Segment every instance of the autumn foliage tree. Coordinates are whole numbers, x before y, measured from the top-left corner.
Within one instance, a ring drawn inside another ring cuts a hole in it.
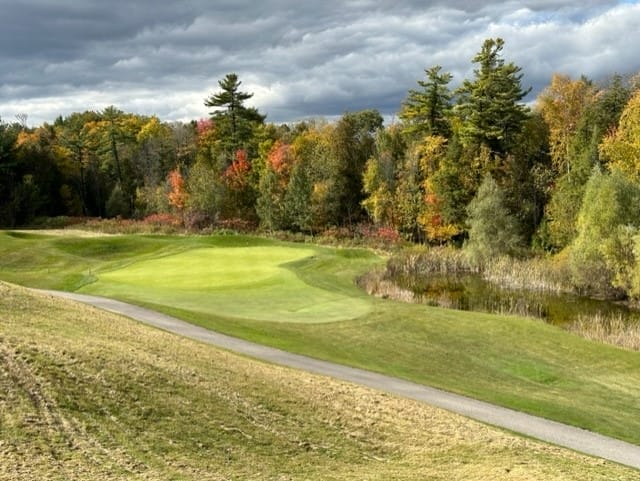
[[[169,204],[175,208],[182,218],[183,217],[183,213],[188,201],[188,195],[185,186],[185,181],[179,169],[177,168],[169,172],[168,177],[168,181],[170,189],[167,195]]]
[[[285,199],[295,159],[292,146],[277,139],[268,153],[265,166],[261,173],[258,189],[258,196],[256,208],[262,225],[268,229],[285,229],[290,227],[291,223]]]
[[[227,219],[244,219],[252,222],[256,220],[255,208],[256,192],[251,178],[252,168],[248,158],[247,150],[239,149],[235,153],[234,158],[223,174],[224,184],[223,204],[221,212],[223,217]]]
[[[376,134],[374,153],[366,162],[363,177],[363,187],[366,197],[361,203],[370,217],[377,225],[398,227],[398,218],[396,194],[399,178],[406,147],[402,134],[399,128],[392,127],[387,129],[380,129]]]
[[[537,106],[549,128],[549,138],[551,158],[557,171],[563,173],[571,169],[570,154],[570,148],[572,139],[576,131],[583,112],[594,99],[595,91],[592,84],[584,77],[573,81],[569,76],[555,73],[552,77],[551,83],[540,95],[537,100]]]
[[[423,176],[424,207],[421,211],[418,221],[423,230],[428,241],[439,244],[449,241],[462,232],[462,226],[447,211],[447,203],[452,200],[442,188],[445,184],[439,182],[447,168],[447,138],[435,135],[427,137],[421,146],[420,153],[420,163]]]
[[[620,119],[618,128],[610,133],[604,140],[600,147],[600,153],[612,169],[620,171],[628,178],[635,182],[640,182],[640,90],[631,99],[624,110]]]

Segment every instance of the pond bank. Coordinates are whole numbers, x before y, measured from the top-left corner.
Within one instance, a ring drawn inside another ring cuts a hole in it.
[[[358,279],[358,285],[371,295],[410,303],[423,304],[453,309],[530,317],[537,318],[590,339],[640,351],[640,311],[631,308],[624,303],[595,299],[561,291],[502,287],[485,279],[477,272],[410,274],[387,269],[366,274]]]

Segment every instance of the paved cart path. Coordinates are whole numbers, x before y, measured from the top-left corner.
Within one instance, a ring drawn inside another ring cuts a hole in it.
[[[463,396],[381,374],[302,356],[218,333],[152,310],[106,298],[67,292],[46,290],[39,292],[80,302],[113,312],[161,329],[261,360],[355,383],[429,404],[470,418],[573,450],[640,469],[640,447],[595,433]]]

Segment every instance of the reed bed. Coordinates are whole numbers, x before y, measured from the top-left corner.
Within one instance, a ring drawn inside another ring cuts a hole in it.
[[[390,279],[399,276],[417,276],[429,274],[454,274],[478,272],[478,269],[471,264],[465,252],[462,250],[449,247],[436,247],[432,248],[420,248],[408,249],[394,256],[388,261],[386,269],[386,274]]]
[[[356,281],[358,286],[364,290],[370,295],[381,298],[397,300],[403,302],[412,303],[416,302],[416,294],[410,290],[401,287],[391,280],[385,278],[385,271],[376,270],[367,273],[359,277]]]
[[[575,291],[570,282],[570,274],[566,264],[562,260],[545,258],[517,259],[509,257],[502,257],[486,265],[482,272],[482,276],[486,281],[503,288],[529,290],[559,294],[564,293],[571,293]]]
[[[572,332],[590,340],[615,345],[629,350],[640,351],[640,323],[627,321],[622,315],[612,316],[597,315],[588,317],[581,316],[567,328]]]

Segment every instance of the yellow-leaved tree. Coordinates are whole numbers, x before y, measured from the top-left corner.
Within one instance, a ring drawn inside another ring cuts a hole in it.
[[[640,92],[638,90],[628,103],[621,116],[619,123],[618,128],[605,137],[599,148],[602,159],[606,162],[612,170],[617,170],[624,174],[627,178],[635,182],[640,182]]]
[[[575,133],[584,110],[593,102],[595,91],[591,83],[584,78],[573,80],[568,76],[556,73],[552,77],[551,83],[540,95],[537,99],[537,107],[549,128],[549,139],[552,162],[557,171],[561,173],[567,172],[571,168],[570,155],[571,141]]]

